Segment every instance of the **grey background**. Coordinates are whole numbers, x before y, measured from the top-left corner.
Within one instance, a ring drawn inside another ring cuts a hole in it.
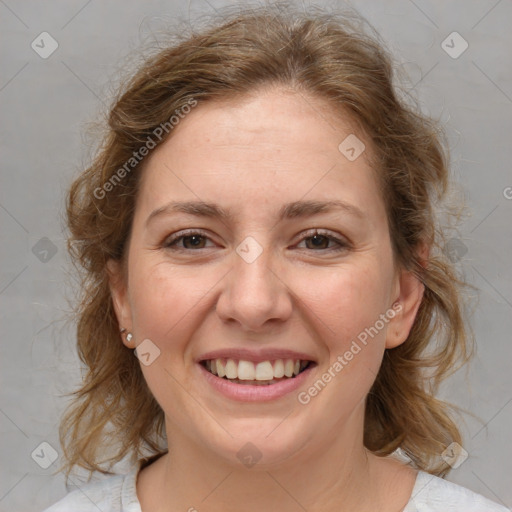
[[[52,474],[58,462],[43,470],[30,455],[45,440],[61,455],[57,434],[58,418],[66,403],[64,393],[71,392],[80,375],[74,349],[73,327],[66,319],[73,281],[69,274],[62,217],[64,195],[72,177],[90,158],[89,140],[84,131],[84,123],[95,120],[111,93],[113,81],[125,56],[179,15],[184,19],[211,12],[225,3],[216,0],[178,1],[72,1],[0,0],[1,73],[0,84],[1,132],[0,243],[1,363],[0,427],[0,511],[39,511],[66,494],[62,476]],[[424,111],[445,121],[451,147],[453,173],[471,209],[455,239],[453,255],[463,272],[480,291],[472,319],[479,351],[468,371],[459,373],[443,386],[442,395],[480,418],[466,415],[461,419],[469,458],[448,478],[512,508],[512,384],[510,331],[512,327],[511,217],[512,205],[511,141],[512,125],[512,4],[511,0],[459,1],[396,0],[392,1],[365,0],[352,3],[382,34],[411,76],[410,83]],[[41,32],[48,31],[60,46],[51,56],[44,60],[30,46]],[[455,30],[470,44],[467,50],[455,60],[446,53],[440,43]]]

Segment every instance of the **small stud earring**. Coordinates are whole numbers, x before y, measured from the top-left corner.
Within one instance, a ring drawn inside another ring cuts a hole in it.
[[[133,337],[132,333],[128,333],[127,335],[126,333],[126,341],[129,342],[133,339]],[[122,328],[121,330],[120,328],[120,332],[123,336],[127,331],[127,329],[126,328]]]

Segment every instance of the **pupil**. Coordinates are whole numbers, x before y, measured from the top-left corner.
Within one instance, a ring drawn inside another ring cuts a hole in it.
[[[325,236],[321,235],[313,235],[311,239],[310,240],[315,247],[320,247],[325,246],[325,242],[326,240]]]
[[[184,238],[184,242],[186,246],[188,241],[189,245],[196,247],[200,245],[202,241],[202,236],[192,235]]]

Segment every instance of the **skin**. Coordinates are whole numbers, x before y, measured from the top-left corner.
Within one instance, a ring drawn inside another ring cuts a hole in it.
[[[165,413],[169,453],[139,472],[137,491],[143,512],[165,512],[195,509],[209,511],[260,510],[300,511],[399,511],[408,503],[416,473],[393,459],[376,457],[363,446],[364,404],[385,352],[406,340],[422,298],[423,287],[413,275],[395,266],[383,200],[369,162],[370,142],[319,100],[282,88],[267,88],[237,101],[200,103],[174,130],[172,136],[148,157],[142,177],[125,267],[109,261],[111,288],[119,324],[134,334],[130,349],[148,338],[162,351],[150,366],[140,365],[150,388]],[[299,404],[296,391],[271,402],[237,403],[213,390],[199,372],[194,359],[211,350],[229,348],[283,348],[308,353],[318,364],[300,391],[312,385],[350,346],[352,341],[398,301],[402,310],[306,405]],[[277,212],[286,203],[300,200],[341,200],[361,210],[361,217],[342,209],[279,221]],[[233,218],[222,220],[180,213],[158,214],[146,223],[151,213],[172,201],[211,201],[233,214]],[[352,163],[337,148],[351,132],[366,143],[366,151]],[[235,250],[248,235],[255,239],[264,251],[253,263],[246,263]],[[204,232],[197,249],[188,238],[166,248],[170,236],[190,227]],[[252,468],[242,465],[236,454],[250,441],[262,456]],[[336,252],[337,243],[320,236],[320,249],[312,243],[313,227],[345,241],[347,246]]]

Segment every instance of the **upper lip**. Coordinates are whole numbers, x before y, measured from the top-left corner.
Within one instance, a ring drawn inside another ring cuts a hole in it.
[[[271,361],[279,359],[290,359],[317,362],[311,355],[305,353],[284,349],[265,349],[259,350],[239,348],[231,348],[229,349],[220,349],[208,352],[203,354],[196,359],[198,363],[202,361],[216,359],[229,359],[250,361],[256,363],[264,361]]]

